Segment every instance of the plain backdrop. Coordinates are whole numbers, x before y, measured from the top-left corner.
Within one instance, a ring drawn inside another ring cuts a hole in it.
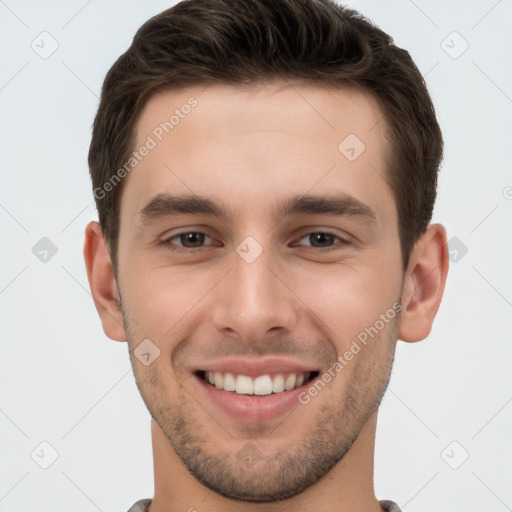
[[[153,473],[149,415],[136,388],[125,343],[112,342],[103,333],[88,288],[82,253],[84,225],[96,217],[86,160],[92,124],[104,75],[119,55],[127,49],[137,28],[149,17],[173,5],[172,1],[81,0],[55,1],[0,0],[0,164],[2,183],[0,190],[0,218],[2,237],[0,276],[1,345],[0,360],[0,512],[126,511],[137,499],[153,497]],[[396,43],[408,50],[424,75],[435,104],[446,145],[434,218],[447,228],[452,261],[443,301],[430,336],[416,345],[399,342],[392,379],[380,410],[374,476],[378,498],[396,500],[405,512],[450,511],[512,511],[512,390],[511,381],[512,281],[510,272],[512,201],[511,145],[512,135],[512,1],[387,0],[348,2],[393,36]]]

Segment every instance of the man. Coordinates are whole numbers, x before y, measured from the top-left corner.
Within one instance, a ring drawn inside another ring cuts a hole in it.
[[[399,511],[395,502],[377,500],[373,488],[373,460],[377,410],[388,383],[397,339],[415,343],[428,335],[442,298],[448,267],[445,227],[429,224],[436,195],[437,174],[442,155],[442,137],[424,81],[407,52],[392,45],[392,39],[357,13],[325,0],[187,0],[150,19],[139,29],[129,50],[117,60],[105,79],[88,157],[100,221],[87,225],[84,252],[90,286],[105,333],[113,340],[127,341],[137,385],[152,417],[155,484],[154,498],[138,501],[129,512],[222,511]]]

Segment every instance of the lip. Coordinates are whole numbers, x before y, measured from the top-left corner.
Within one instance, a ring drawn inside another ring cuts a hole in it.
[[[192,370],[195,374],[200,371],[219,372],[229,372],[236,375],[240,374],[255,378],[261,375],[270,375],[277,374],[311,372],[318,371],[320,367],[314,367],[294,361],[273,357],[267,357],[247,358],[233,357],[215,361],[205,362],[204,365],[199,366]]]
[[[251,395],[242,395],[232,392],[219,389],[204,381],[199,375],[195,374],[199,387],[204,394],[206,400],[213,404],[219,410],[238,422],[245,423],[257,423],[271,420],[290,412],[295,407],[300,406],[299,397],[300,393],[310,386],[312,381],[308,381],[299,387],[289,391],[261,396]]]

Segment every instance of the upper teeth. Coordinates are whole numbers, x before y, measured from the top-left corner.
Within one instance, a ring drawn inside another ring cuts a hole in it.
[[[261,395],[266,395],[291,390],[300,386],[309,378],[311,372],[292,373],[285,376],[282,374],[278,374],[272,377],[269,375],[262,375],[254,378],[244,375],[237,375],[227,372],[211,372],[205,371],[205,378],[206,381],[220,389],[235,392],[238,394]]]

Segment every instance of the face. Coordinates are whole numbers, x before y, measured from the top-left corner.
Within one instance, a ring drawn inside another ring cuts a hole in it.
[[[127,339],[137,384],[149,411],[184,464],[199,481],[221,495],[255,502],[282,499],[301,493],[339,463],[378,406],[389,377],[396,342],[403,275],[401,262],[396,205],[385,176],[386,141],[379,108],[371,97],[358,91],[322,89],[309,85],[274,83],[245,89],[214,86],[159,93],[148,102],[138,122],[136,148],[149,147],[125,180],[121,203],[118,260],[118,284]]]

